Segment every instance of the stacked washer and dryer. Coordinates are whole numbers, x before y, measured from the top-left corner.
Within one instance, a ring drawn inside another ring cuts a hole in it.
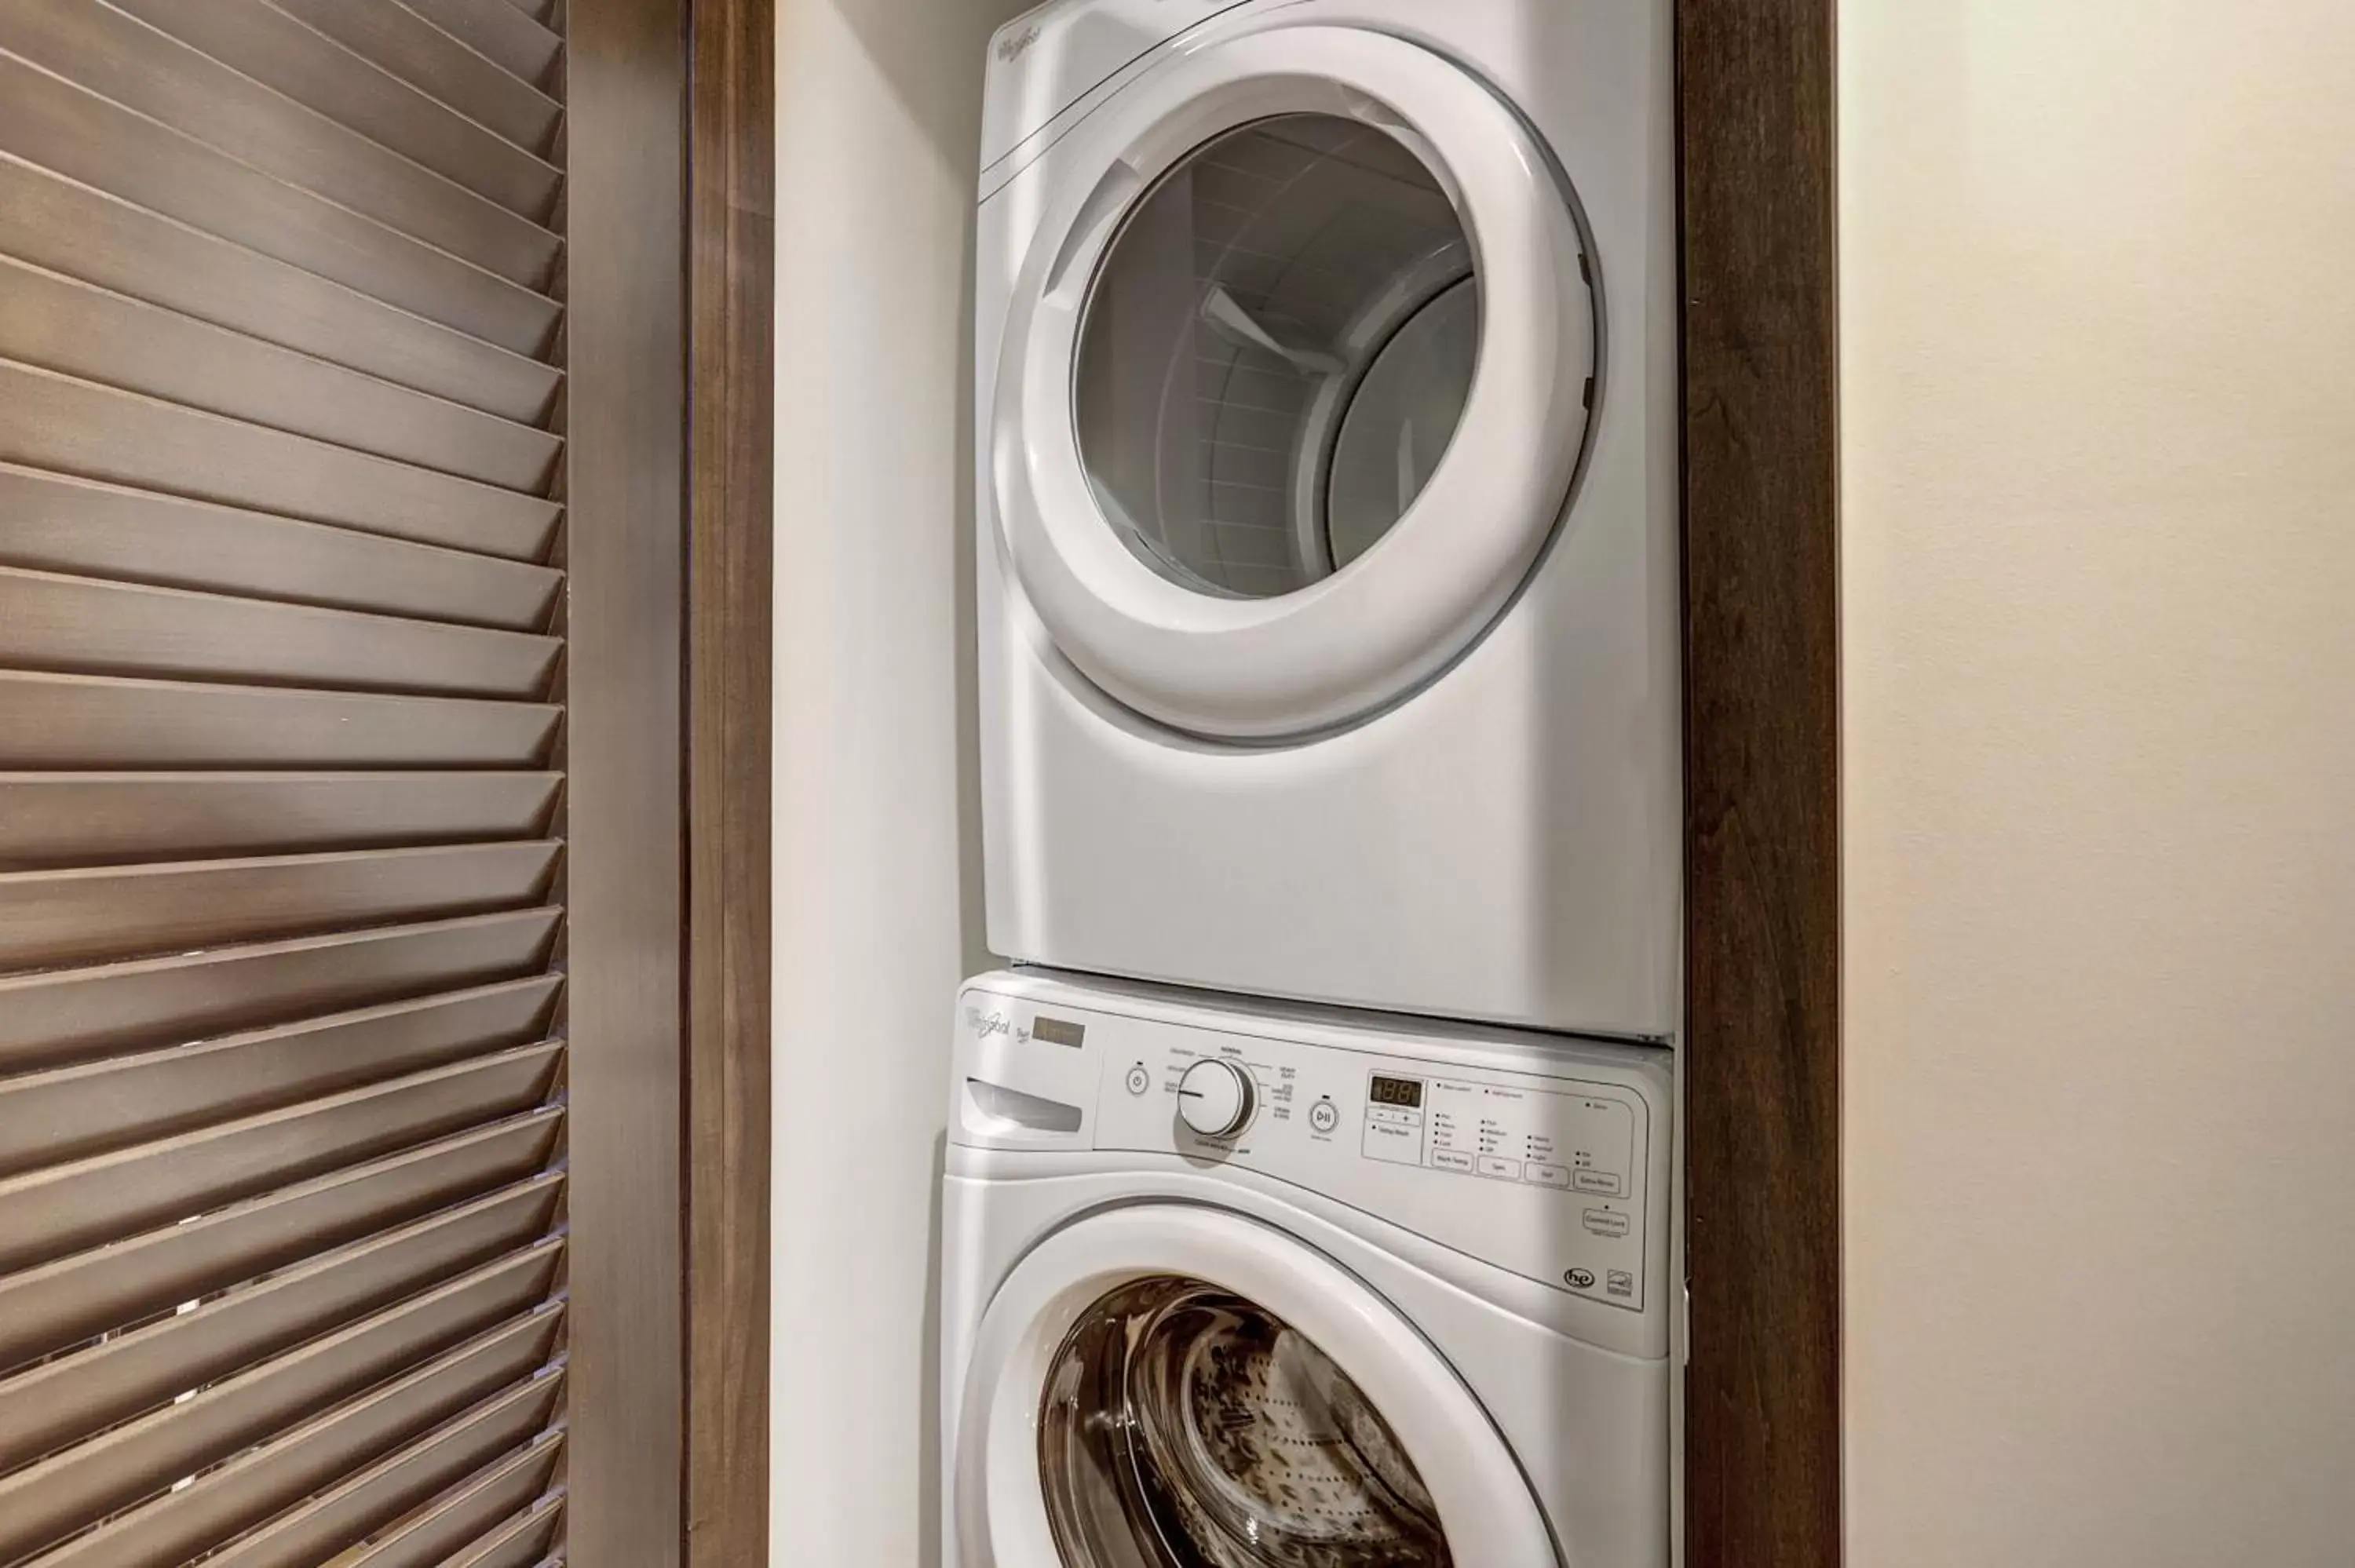
[[[943,1221],[943,1561],[951,1568],[1658,1568],[1672,1562],[1679,1263],[1674,1054],[1682,991],[1674,175],[1668,0],[1060,0],[1002,29],[988,59],[976,273],[981,749],[989,943],[1018,967],[969,983],[959,1001]]]

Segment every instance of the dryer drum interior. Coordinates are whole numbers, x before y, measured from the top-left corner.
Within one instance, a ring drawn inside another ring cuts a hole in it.
[[[1305,1335],[1258,1305],[1202,1280],[1166,1276],[1127,1284],[1083,1311],[1052,1362],[1039,1413],[1039,1460],[1050,1523],[1060,1556],[1076,1568],[1447,1568],[1453,1562],[1429,1492],[1391,1426],[1348,1376]]]
[[[1098,504],[1127,546],[1163,576],[1214,597],[1267,598],[1288,593],[1344,568],[1380,541],[1418,496],[1453,439],[1471,390],[1480,338],[1480,290],[1471,242],[1453,200],[1417,153],[1379,127],[1333,115],[1300,112],[1259,121],[1214,138],[1180,161],[1134,209],[1098,269],[1082,327],[1072,393],[1079,445]]]

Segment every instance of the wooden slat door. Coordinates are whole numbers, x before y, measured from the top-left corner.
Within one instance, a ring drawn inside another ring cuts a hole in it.
[[[660,1167],[666,1102],[637,1081],[677,1045],[646,1017],[677,1006],[677,890],[644,872],[680,859],[676,806],[678,578],[644,565],[677,545],[680,388],[661,375],[661,332],[678,341],[675,281],[632,260],[679,212],[677,189],[637,167],[649,91],[608,71],[600,111],[570,102],[577,60],[653,48],[653,97],[676,75],[677,0],[0,0],[0,1566],[520,1564],[567,1561],[570,1518],[669,1508],[678,1459],[630,1414],[666,1395],[615,1347],[663,1360],[662,1287],[625,1282],[676,1257],[677,1174]],[[653,1563],[625,1528],[570,1552],[575,1563]],[[651,1436],[654,1480],[616,1486],[613,1456]],[[584,1510],[581,1458],[602,1446],[605,1496]],[[617,256],[584,270],[574,252],[609,236]],[[582,1268],[618,1287],[581,1311]],[[585,179],[567,166],[588,145],[610,160]],[[573,371],[594,344],[595,391]]]

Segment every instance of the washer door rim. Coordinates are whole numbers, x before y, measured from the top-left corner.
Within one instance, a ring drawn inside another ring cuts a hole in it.
[[[1445,58],[1399,37],[1348,26],[1297,24],[1216,39],[1131,86],[1070,139],[1068,164],[1016,279],[996,375],[988,461],[1000,548],[1033,611],[1063,656],[1092,683],[1145,717],[1189,735],[1242,742],[1281,741],[1344,726],[1407,695],[1475,642],[1522,586],[1561,522],[1590,431],[1592,387],[1599,370],[1593,290],[1576,215],[1535,134],[1478,79]],[[1480,344],[1472,387],[1451,443],[1420,494],[1380,543],[1348,567],[1291,593],[1263,599],[1220,598],[1192,590],[1146,566],[1105,519],[1086,470],[1074,412],[1078,343],[1096,277],[1127,218],[1168,173],[1217,136],[1261,121],[1306,112],[1360,121],[1399,139],[1422,159],[1455,205],[1469,242],[1482,301]]]
[[[1561,1568],[1561,1557],[1529,1482],[1476,1398],[1442,1355],[1374,1288],[1304,1240],[1231,1210],[1172,1200],[1097,1210],[1070,1221],[1039,1242],[1014,1266],[991,1298],[971,1346],[955,1446],[954,1517],[964,1568],[1030,1568],[1064,1562],[1053,1539],[1039,1467],[1039,1414],[1048,1375],[1072,1326],[1104,1296],[1138,1280],[1181,1275],[1226,1289],[1285,1320],[1335,1363],[1381,1413],[1432,1495],[1454,1562],[1483,1568]]]

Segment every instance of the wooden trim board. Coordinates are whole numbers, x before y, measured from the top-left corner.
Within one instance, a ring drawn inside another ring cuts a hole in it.
[[[685,1079],[686,803],[685,670],[687,516],[685,0],[569,0],[566,59],[569,216],[567,367],[570,758],[570,1259],[572,1424],[568,1442],[567,1562],[576,1568],[676,1568],[684,1541],[685,1255],[681,1206]]]
[[[689,866],[687,1563],[694,1568],[755,1568],[768,1560],[771,816],[775,69],[773,0],[694,0],[690,48],[690,274],[691,481],[688,603]]]
[[[1837,1568],[1842,1559],[1839,1415],[1840,1295],[1835,0],[1677,0],[1683,206],[1689,814],[1687,1112],[1691,1347],[1687,1394],[1687,1561],[1691,1568]]]

